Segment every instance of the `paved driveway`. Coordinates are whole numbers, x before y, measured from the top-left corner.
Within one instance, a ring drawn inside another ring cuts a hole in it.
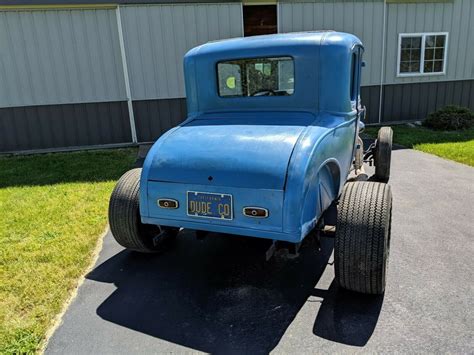
[[[161,256],[139,255],[122,250],[107,234],[102,252],[94,270],[90,273],[47,348],[47,353],[154,353],[196,351],[219,353],[269,353],[388,352],[433,352],[474,353],[474,169],[426,154],[409,150],[393,151],[393,178],[394,208],[391,256],[387,291],[384,297],[367,298],[338,290],[333,281],[332,239],[324,238],[319,252],[313,242],[306,242],[299,258],[292,260],[277,258],[268,264],[261,260],[265,245],[259,240],[212,234],[203,241],[196,240],[191,231],[180,234],[175,250]]]

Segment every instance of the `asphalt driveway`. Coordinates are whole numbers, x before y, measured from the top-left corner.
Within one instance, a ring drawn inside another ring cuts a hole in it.
[[[197,351],[216,353],[325,353],[331,352],[474,353],[474,169],[470,167],[411,150],[393,151],[392,184],[394,194],[392,240],[387,289],[384,297],[364,297],[337,289],[333,282],[332,239],[324,237],[320,251],[314,242],[308,240],[302,248],[300,257],[292,260],[280,256],[268,263],[262,260],[266,245],[260,240],[213,234],[202,240],[197,240],[192,232],[182,232],[173,250],[161,256],[140,255],[123,250],[107,235],[96,267],[89,275],[49,343],[45,353],[77,354],[81,353],[155,353]]]

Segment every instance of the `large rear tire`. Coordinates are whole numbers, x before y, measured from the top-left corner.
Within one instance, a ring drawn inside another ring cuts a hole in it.
[[[139,206],[139,194],[141,169],[137,168],[126,172],[118,181],[112,193],[109,204],[109,223],[112,234],[117,242],[125,248],[136,251],[146,253],[151,253],[163,251],[169,244],[170,240],[177,236],[178,228],[164,228],[154,225],[143,224],[140,219]]]
[[[386,279],[386,270],[389,254],[391,226],[392,198],[390,185],[374,182],[359,182],[346,183],[339,202],[335,241],[335,274],[336,280],[341,287],[349,290],[367,294],[381,294],[385,291]]]
[[[374,158],[375,166],[375,177],[376,181],[388,183],[390,176],[391,158],[392,150],[393,130],[389,127],[383,127],[379,129],[376,145]]]

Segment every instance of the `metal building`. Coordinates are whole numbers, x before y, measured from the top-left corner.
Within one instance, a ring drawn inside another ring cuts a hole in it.
[[[474,0],[278,0],[218,0],[137,0],[0,0],[0,152],[59,150],[81,147],[118,146],[154,141],[161,134],[184,119],[186,115],[182,59],[187,49],[212,40],[257,34],[328,29],[353,33],[361,38],[366,48],[362,98],[368,109],[368,123],[379,123],[422,119],[431,111],[448,104],[456,104],[474,108]]]

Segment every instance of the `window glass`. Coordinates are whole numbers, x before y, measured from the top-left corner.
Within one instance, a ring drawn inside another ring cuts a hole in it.
[[[442,73],[444,70],[446,39],[447,39],[445,34],[422,34],[420,35],[403,35],[401,39],[399,53],[400,58],[399,69],[400,74],[419,74]]]
[[[403,37],[401,43],[400,68],[400,73],[416,73],[420,72],[420,67],[421,45],[421,37]]]
[[[242,96],[242,87],[240,66],[238,64],[226,63],[218,63],[219,79],[219,94],[222,96]]]
[[[443,71],[444,47],[445,39],[446,35],[432,35],[430,36],[426,36],[425,52],[424,63],[424,73],[435,73]]]
[[[222,97],[263,96],[283,96],[292,95],[294,91],[294,66],[293,59],[289,57],[277,57],[275,58],[263,58],[245,59],[222,62],[218,63],[217,70],[219,95]]]
[[[350,87],[350,97],[351,101],[357,100],[356,99],[356,68],[357,60],[356,55],[354,52],[351,57],[351,68]]]

